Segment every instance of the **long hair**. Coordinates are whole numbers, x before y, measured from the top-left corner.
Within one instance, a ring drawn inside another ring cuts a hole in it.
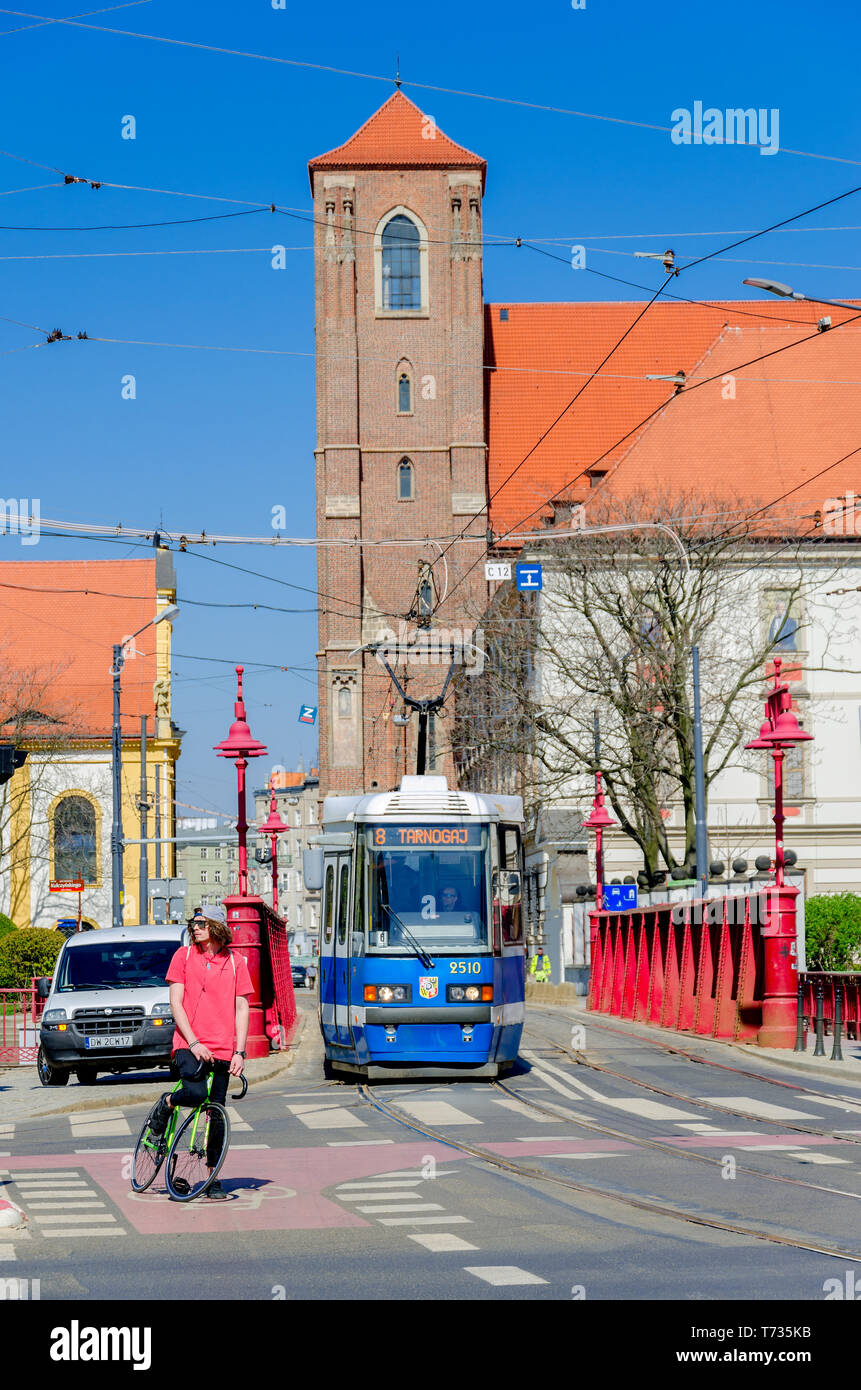
[[[232,940],[232,933],[229,924],[207,918],[204,910],[203,914],[209,930],[210,937],[217,945],[219,950],[228,947]],[[190,944],[197,946],[197,950],[204,950],[202,946],[197,945],[194,938],[192,924],[193,919],[188,920],[188,939]]]

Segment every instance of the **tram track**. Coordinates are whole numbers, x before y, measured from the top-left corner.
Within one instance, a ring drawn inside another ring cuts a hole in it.
[[[720,1230],[729,1233],[861,1264],[861,1254],[822,1243],[809,1242],[756,1227],[728,1221],[715,1216],[692,1212],[663,1202],[581,1182],[565,1175],[552,1173],[498,1155],[483,1147],[466,1143],[399,1111],[396,1106],[375,1096],[367,1082],[360,1082],[357,1088],[360,1095],[372,1108],[403,1127],[485,1163],[500,1171],[535,1182],[547,1183],[600,1200],[619,1203],[624,1206],[676,1221]],[[578,1124],[612,1135],[610,1128],[566,1116]],[[758,1170],[748,1170],[760,1176],[816,1188],[814,1184],[794,1179],[779,1179],[774,1175],[761,1174]],[[523,1098],[500,1082],[491,1083],[519,1100]],[[661,1141],[642,1141],[620,1133],[626,1142],[652,1144]],[[815,1189],[841,1196],[858,1196],[827,1188]],[[679,1150],[685,1157],[708,1158]]]
[[[636,1042],[644,1044],[699,1065],[725,1071],[771,1085],[813,1096],[825,1096],[824,1092],[817,1091],[798,1082],[789,1081],[717,1061],[688,1051],[675,1044],[645,1035],[613,1027],[594,1014],[588,1013],[589,1027]],[[563,1016],[557,1013],[530,1002],[530,1010],[558,1020]],[[861,1100],[861,1092],[850,1096],[836,1093],[827,1098],[855,1103]]]

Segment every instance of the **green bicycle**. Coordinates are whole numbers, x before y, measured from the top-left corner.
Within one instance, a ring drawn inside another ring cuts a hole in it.
[[[135,1150],[130,1186],[140,1193],[150,1187],[167,1158],[165,1177],[168,1192],[174,1200],[186,1202],[202,1196],[217,1176],[227,1155],[230,1136],[229,1118],[223,1105],[210,1099],[214,1070],[208,1066],[206,1098],[189,1112],[180,1124],[178,1106],[172,1110],[163,1134],[154,1133],[150,1125],[160,1102],[153,1106],[141,1130]],[[241,1099],[247,1092],[247,1077],[241,1075],[241,1090],[230,1099]],[[172,1088],[175,1094],[181,1087],[181,1081]],[[198,1075],[208,1064],[202,1062]]]

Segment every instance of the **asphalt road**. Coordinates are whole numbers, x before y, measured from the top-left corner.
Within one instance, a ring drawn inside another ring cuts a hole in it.
[[[61,1115],[0,1120],[0,1194],[21,1206],[30,1218],[25,1232],[0,1230],[0,1276],[39,1281],[41,1300],[182,1299],[203,1275],[211,1297],[269,1301],[314,1300],[825,1300],[830,1280],[861,1279],[861,1085],[845,1075],[798,1073],[731,1049],[569,1011],[530,1006],[519,1068],[501,1087],[484,1082],[389,1084],[369,1087],[325,1081],[313,1014],[289,1070],[253,1086],[231,1113],[234,1135],[222,1178],[232,1200],[175,1205],[160,1188],[133,1195],[128,1182],[130,1154],[155,1088],[152,1077],[122,1088],[69,1086],[66,1103],[93,1105]],[[708,1059],[700,1063],[656,1045],[671,1040]]]

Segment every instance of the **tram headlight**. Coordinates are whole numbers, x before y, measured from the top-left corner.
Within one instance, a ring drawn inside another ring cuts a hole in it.
[[[480,990],[478,986],[474,985],[470,985],[465,988],[465,999],[472,1002],[480,999]]]
[[[407,984],[364,985],[364,1002],[369,1003],[378,1002],[383,1004],[400,1003],[410,1003],[412,998],[412,986]]]
[[[448,986],[448,998],[450,1002],[460,1002],[464,1000],[466,996],[465,987],[456,985]]]
[[[393,1002],[395,995],[393,987],[386,985],[378,986],[377,995],[380,1002],[385,1003]]]

